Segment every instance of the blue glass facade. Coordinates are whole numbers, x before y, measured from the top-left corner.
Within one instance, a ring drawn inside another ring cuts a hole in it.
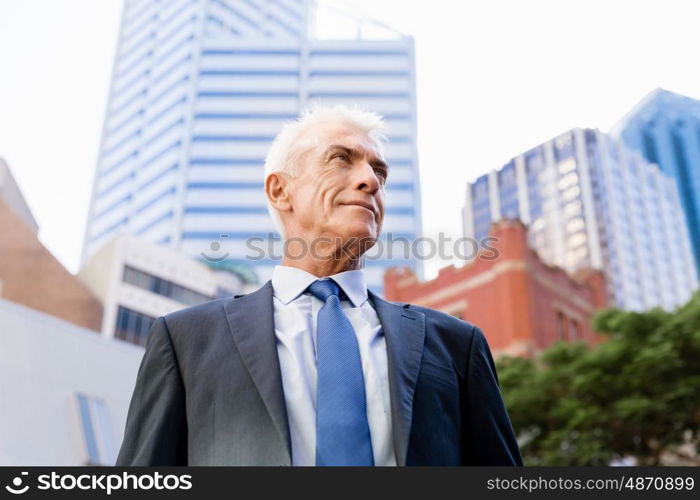
[[[695,262],[700,266],[700,101],[658,88],[646,97],[625,117],[615,126],[613,132],[621,138],[629,147],[638,151],[650,162],[658,165],[661,170],[675,179],[678,186],[691,240]],[[700,275],[700,267],[695,268]]]
[[[517,186],[515,166],[513,160],[500,170],[497,175],[498,179],[501,217],[509,219],[519,219],[519,210],[517,192]]]
[[[543,194],[541,188],[543,181],[541,177],[544,167],[544,161],[542,152],[542,148],[536,148],[529,151],[524,154],[528,198],[530,210],[530,219],[535,220],[541,217],[542,213]]]
[[[480,239],[488,236],[489,227],[492,220],[490,208],[490,199],[488,185],[488,177],[485,175],[479,178],[472,184],[471,188],[472,206],[474,226],[474,237]]]

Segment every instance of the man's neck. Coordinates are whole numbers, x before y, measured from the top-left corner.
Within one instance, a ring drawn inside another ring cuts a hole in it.
[[[282,261],[282,265],[290,267],[298,268],[318,277],[325,277],[334,275],[346,271],[362,269],[361,259],[356,259],[343,261],[339,261],[331,258],[327,260],[305,259],[292,259],[286,256]]]
[[[292,234],[284,243],[283,247],[284,253],[282,265],[298,268],[318,277],[331,276],[345,271],[363,269],[362,257],[366,251],[374,245],[375,241],[367,238],[342,238],[338,236],[320,235],[313,237]]]

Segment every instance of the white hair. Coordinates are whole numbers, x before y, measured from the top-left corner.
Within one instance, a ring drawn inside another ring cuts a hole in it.
[[[379,152],[383,157],[383,143],[386,139],[386,124],[382,116],[375,112],[357,107],[350,107],[343,105],[339,105],[331,107],[315,107],[304,111],[296,120],[286,123],[274,140],[266,156],[264,168],[264,181],[271,173],[282,172],[292,177],[296,175],[297,163],[306,151],[317,144],[319,140],[319,134],[309,132],[316,127],[330,123],[341,123],[350,125],[358,128],[368,135],[375,144]],[[279,233],[284,238],[284,228],[278,211],[271,205],[269,198],[267,202],[268,210]]]

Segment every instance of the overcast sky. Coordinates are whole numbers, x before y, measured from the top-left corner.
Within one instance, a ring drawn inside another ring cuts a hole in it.
[[[594,127],[605,131],[646,94],[659,86],[700,99],[700,67],[698,63],[700,3],[692,0],[637,1],[588,0],[584,2],[529,0],[456,1],[450,0],[352,0],[359,11],[416,37],[419,155],[422,184],[424,234],[434,236],[441,230],[456,238],[461,236],[461,212],[465,182],[488,170],[499,167],[515,155],[573,127]],[[120,17],[121,0],[0,0],[0,154],[8,163],[40,225],[40,238],[71,272],[77,271]],[[429,277],[441,264],[434,261],[427,266]]]

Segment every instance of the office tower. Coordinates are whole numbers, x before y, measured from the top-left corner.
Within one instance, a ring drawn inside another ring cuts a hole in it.
[[[641,153],[648,162],[657,164],[662,171],[676,180],[685,215],[696,265],[700,265],[700,101],[658,88],[648,95],[613,127],[612,133],[620,138],[629,147]]]
[[[696,273],[687,271],[695,266],[683,212],[674,180],[614,139],[596,130],[574,129],[528,151],[513,159],[499,170],[483,175],[467,186],[464,213],[464,235],[481,239],[487,235],[490,223],[502,219],[519,219],[529,226],[530,244],[546,263],[559,266],[572,273],[584,268],[601,269],[607,278],[609,298],[614,305],[631,310],[642,310],[656,306],[671,309],[687,300],[697,287]]]
[[[263,192],[263,166],[266,150],[284,122],[294,119],[302,109],[318,104],[357,104],[385,115],[390,129],[386,153],[391,169],[387,191],[388,200],[384,232],[413,240],[421,231],[417,154],[413,40],[401,35],[394,39],[319,40],[307,35],[313,18],[312,4],[304,0],[139,0],[125,3],[83,251],[83,261],[118,233],[129,233],[211,262],[226,259],[252,263],[262,281],[267,280],[276,261],[264,241],[274,230]],[[385,260],[377,258],[366,262],[368,285],[381,292],[383,269],[392,263],[417,268],[415,259]]]

